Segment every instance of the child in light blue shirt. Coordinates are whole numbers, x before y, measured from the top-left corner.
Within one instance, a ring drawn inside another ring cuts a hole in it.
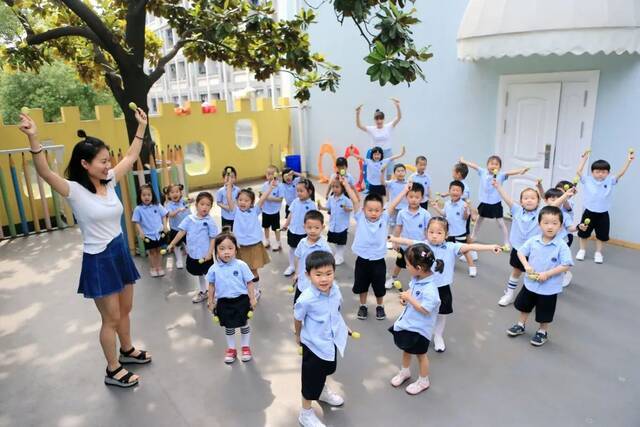
[[[347,337],[351,334],[340,312],[343,301],[340,290],[335,280],[335,261],[330,253],[320,251],[311,253],[306,260],[305,269],[311,285],[304,290],[295,304],[294,311],[296,343],[301,346],[302,358],[301,376],[302,392],[302,407],[298,418],[302,425],[322,425],[311,407],[312,401],[318,400],[333,406],[342,406],[344,399],[326,387],[326,377],[335,373],[337,366],[337,352],[343,357],[347,342]]]
[[[262,227],[264,231],[264,239],[263,243],[266,249],[271,246],[270,239],[270,229],[274,232],[276,242],[271,250],[276,252],[281,250],[281,233],[280,229],[281,220],[280,213],[285,192],[283,183],[278,183],[275,188],[272,188],[272,181],[278,177],[278,168],[273,165],[269,165],[266,171],[266,180],[262,187],[262,193],[269,192],[267,199],[262,208]]]
[[[344,252],[348,238],[348,230],[353,209],[353,203],[345,193],[345,188],[339,179],[334,179],[330,184],[330,195],[327,200],[326,208],[318,204],[318,209],[328,211],[330,215],[327,241],[334,245],[336,266],[344,263]]]
[[[173,241],[179,230],[179,225],[190,213],[188,202],[183,195],[183,186],[180,184],[170,184],[163,190],[167,198],[165,206],[168,212],[170,230],[169,231],[169,242]],[[184,236],[176,245],[177,249],[174,253],[176,261],[175,265],[178,270],[184,268],[183,252],[185,241]]]
[[[225,185],[216,192],[216,202],[221,211],[221,219],[222,227],[228,227],[233,231],[234,223],[234,214],[233,209],[230,209],[227,194],[226,183],[231,183],[232,187],[232,199],[235,200],[239,194],[240,188],[235,185],[237,178],[237,173],[235,167],[226,165],[222,172],[222,177],[225,183]]]
[[[287,243],[289,247],[289,265],[283,274],[287,277],[295,273],[295,257],[294,252],[298,244],[302,238],[306,237],[304,226],[304,220],[306,213],[313,210],[317,210],[317,206],[314,201],[315,195],[315,187],[309,179],[303,178],[298,181],[296,188],[297,197],[291,202],[289,215],[286,219],[284,226],[287,230]]]
[[[561,210],[556,206],[545,206],[540,211],[538,218],[541,233],[528,239],[518,250],[518,256],[527,273],[524,281],[524,285],[515,300],[514,306],[520,312],[519,321],[506,332],[509,336],[514,337],[524,333],[526,322],[532,310],[536,308],[536,320],[539,324],[539,328],[529,343],[535,346],[540,346],[546,343],[548,339],[548,327],[553,320],[556,308],[557,296],[562,290],[562,276],[573,264],[570,250],[564,240],[557,235],[562,227],[563,217]]]
[[[429,201],[431,198],[431,188],[432,180],[430,175],[426,173],[427,163],[427,158],[421,155],[416,157],[415,165],[416,167],[416,172],[410,176],[409,180],[412,182],[421,184],[423,186],[424,192],[422,200],[420,205],[423,209],[428,210],[429,206]]]
[[[331,253],[331,249],[328,243],[321,235],[324,227],[324,217],[322,213],[316,210],[313,210],[306,213],[304,221],[306,236],[299,243],[294,253],[296,260],[296,273],[294,276],[296,286],[294,298],[294,305],[300,294],[310,285],[309,278],[304,274],[306,259],[311,253],[318,251],[322,251]]]
[[[589,156],[590,150],[583,153],[577,172],[582,188],[584,209],[578,233],[580,248],[576,255],[576,260],[583,261],[585,257],[588,239],[595,230],[596,236],[596,249],[594,256],[594,263],[603,263],[603,243],[609,240],[610,221],[609,212],[613,188],[623,176],[635,158],[635,153],[632,148],[628,154],[626,161],[621,170],[614,175],[610,174],[611,165],[605,160],[598,160],[592,163],[590,175],[583,176],[582,172]]]
[[[245,262],[236,258],[238,247],[236,239],[231,233],[225,232],[215,237],[214,246],[217,262],[210,267],[207,273],[206,278],[209,284],[207,302],[208,307],[216,317],[220,325],[225,328],[225,335],[227,342],[227,348],[225,352],[224,363],[231,364],[236,360],[237,354],[235,339],[236,328],[240,328],[241,334],[241,360],[246,363],[252,359],[252,355],[250,347],[250,327],[248,323],[249,314],[257,305],[254,286],[254,276],[249,267]]]
[[[168,229],[167,222],[168,211],[163,206],[159,204],[156,198],[155,193],[149,184],[141,185],[138,195],[138,203],[132,215],[132,221],[135,225],[138,236],[144,240],[144,246],[149,255],[150,273],[150,277],[159,277],[164,276],[165,272],[162,266],[162,257],[160,253],[160,247],[163,243],[165,232]]]

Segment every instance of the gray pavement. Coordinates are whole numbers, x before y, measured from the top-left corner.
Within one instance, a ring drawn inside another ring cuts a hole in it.
[[[292,333],[292,296],[286,292],[287,281],[281,274],[287,263],[286,253],[272,254],[272,262],[261,271],[264,294],[252,323],[253,361],[226,366],[221,359],[225,348],[223,329],[213,324],[205,306],[190,303],[196,280],[183,270],[172,270],[162,279],[149,278],[144,259],[135,258],[143,277],[136,285],[132,321],[135,346],[153,351],[154,363],[134,370],[143,377],[135,391],[110,388],[102,384],[105,364],[98,342],[99,316],[92,302],[75,294],[81,259],[81,240],[78,228],[0,242],[0,426],[296,426],[299,406],[299,358]],[[395,289],[389,292],[386,302],[388,320],[356,320],[357,301],[351,290],[354,257],[350,252],[336,275],[346,301],[342,310],[349,325],[363,334],[359,341],[351,340],[330,384],[345,396],[345,406],[339,409],[313,405],[330,426],[388,426],[392,424],[454,426],[640,426],[640,342],[637,331],[640,303],[638,251],[607,246],[604,265],[595,265],[592,261],[578,262],[573,270],[574,282],[560,297],[548,344],[538,349],[527,343],[536,326],[529,325],[525,336],[509,339],[504,332],[517,319],[515,308],[496,305],[509,273],[507,255],[481,255],[478,278],[468,278],[465,264],[458,262],[454,287],[454,313],[449,319],[446,330],[447,352],[440,354],[430,352],[432,388],[414,398],[388,384],[398,368],[400,354],[386,330],[401,310]],[[487,223],[481,236],[485,242],[498,235],[496,227]]]

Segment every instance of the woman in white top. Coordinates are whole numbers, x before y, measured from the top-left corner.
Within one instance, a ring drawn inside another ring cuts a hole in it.
[[[100,341],[107,363],[105,384],[130,388],[138,383],[140,377],[123,368],[122,363],[151,363],[151,354],[134,348],[131,340],[129,314],[131,310],[133,297],[133,284],[140,277],[122,237],[121,220],[123,207],[115,192],[115,185],[120,178],[130,171],[140,152],[147,124],[147,116],[139,107],[135,114],[138,125],[136,135],[123,159],[112,168],[107,144],[96,138],[88,137],[82,130],[77,133],[83,139],[75,145],[66,171],[67,179],[62,178],[50,169],[37,136],[36,123],[27,115],[21,114],[20,130],[28,136],[36,171],[54,190],[67,199],[72,209],[82,233],[84,245],[82,267],[78,292],[94,300],[102,319]],[[120,343],[120,356],[116,350],[116,334]]]
[[[370,135],[371,139],[372,147],[382,147],[384,158],[388,159],[392,157],[393,154],[391,137],[392,131],[400,121],[402,117],[399,100],[395,98],[391,98],[396,108],[396,118],[392,121],[385,124],[385,113],[376,108],[374,115],[374,126],[363,126],[360,119],[360,115],[363,104],[359,105],[356,109],[356,127]],[[387,169],[387,178],[389,178],[392,170],[394,169],[392,163]],[[377,181],[374,185],[378,185]]]

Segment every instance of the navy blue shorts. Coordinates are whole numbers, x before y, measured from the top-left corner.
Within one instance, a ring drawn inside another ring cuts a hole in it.
[[[125,285],[134,283],[141,277],[127,248],[122,233],[109,243],[103,252],[95,254],[83,253],[82,265],[79,284],[77,292],[84,295],[85,298],[99,298],[107,296],[114,293],[118,293],[122,291]]]

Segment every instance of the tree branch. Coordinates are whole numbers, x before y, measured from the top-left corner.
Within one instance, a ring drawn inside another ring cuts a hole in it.
[[[71,36],[76,36],[83,37],[96,44],[101,45],[100,41],[96,35],[88,27],[72,26],[65,26],[46,31],[42,33],[27,36],[26,40],[28,44],[33,45],[41,44],[59,38]]]
[[[371,46],[372,44],[368,37],[365,34],[360,24],[356,19],[352,17],[352,19],[355,24],[359,30],[362,37],[366,40],[369,47],[369,50],[371,50]]]
[[[21,25],[24,29],[28,37],[35,34],[35,33],[28,20],[26,16],[20,11],[15,8],[15,2],[12,0],[4,0],[4,2],[11,10],[19,21]]]
[[[126,52],[115,40],[114,34],[108,28],[96,13],[84,3],[80,0],[59,0],[64,4],[80,18],[95,34],[100,41],[100,45],[112,56],[121,69],[126,68],[130,65]]]
[[[129,0],[126,17],[125,41],[133,54],[133,60],[136,66],[142,67],[144,63],[145,49],[145,10],[146,0]]]
[[[170,61],[174,58],[187,41],[188,40],[182,39],[177,41],[173,47],[164,57],[160,58],[156,67],[149,75],[149,88],[162,76],[165,71],[164,66]]]

